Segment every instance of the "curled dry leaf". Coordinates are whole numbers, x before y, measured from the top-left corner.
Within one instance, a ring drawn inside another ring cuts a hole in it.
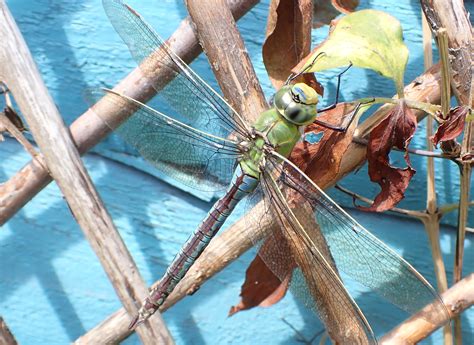
[[[292,67],[296,65],[299,61],[309,53],[311,48],[312,3],[312,0],[272,0],[269,11],[266,38],[262,50],[263,60],[270,79],[274,87],[278,89],[284,84],[291,72]]]
[[[283,236],[280,231],[275,231],[273,236],[267,238],[256,256],[247,269],[245,281],[241,288],[241,300],[236,306],[232,306],[229,312],[229,317],[240,311],[252,308],[256,306],[266,307],[274,304],[281,300],[286,294],[293,270],[297,264],[293,261],[290,249],[287,244],[286,240]],[[282,270],[279,277],[268,267],[262,257],[268,257],[275,258],[280,261],[278,265]],[[280,255],[271,255],[274,250],[278,250]],[[279,245],[275,246],[273,241],[278,241]],[[285,251],[287,255],[280,252]]]
[[[457,106],[459,107],[452,108],[449,113],[445,122],[442,123],[438,128],[435,134],[431,139],[435,146],[442,142],[452,140],[459,136],[462,132],[464,128],[465,124],[466,117],[469,112],[469,108],[465,106]]]
[[[349,13],[354,11],[359,4],[359,0],[314,0],[313,5],[313,28],[317,28],[328,24],[337,16],[342,13]]]
[[[359,4],[359,0],[332,0],[331,2],[336,9],[342,13],[349,13],[355,11],[355,10]]]
[[[376,127],[370,132],[367,150],[368,169],[371,181],[378,183],[381,187],[381,191],[376,197],[373,204],[369,207],[358,207],[363,210],[380,212],[391,209],[393,207],[404,198],[404,193],[407,188],[409,183],[416,171],[411,166],[408,154],[406,150],[416,130],[417,126],[416,118],[412,111],[406,105],[405,101],[401,100],[397,105],[393,107],[386,118]],[[405,160],[408,166],[404,168],[393,167],[390,163],[389,155],[393,146],[405,151]]]
[[[291,155],[290,159],[306,173],[312,180],[321,185],[325,185],[334,178],[339,172],[341,160],[352,141],[353,136],[357,121],[354,121],[347,131],[343,133],[324,128],[316,124],[308,125],[305,131],[306,138],[311,135],[320,137],[319,142],[313,143],[309,140],[298,142]],[[340,103],[333,109],[324,113],[317,119],[334,125],[340,125],[346,116],[354,110],[356,103]],[[364,106],[359,109],[359,116],[368,109],[368,106]]]

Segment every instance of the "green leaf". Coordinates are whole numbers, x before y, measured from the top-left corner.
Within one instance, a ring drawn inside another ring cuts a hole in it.
[[[336,22],[331,29],[329,37],[320,45],[314,49],[304,65],[303,69],[311,64],[315,58],[319,55],[314,64],[307,72],[316,72],[338,67],[347,66],[350,62],[358,67],[371,69],[395,82],[399,96],[403,98],[403,77],[408,57],[408,50],[403,41],[402,29],[398,20],[385,12],[367,9],[355,12],[348,15]]]

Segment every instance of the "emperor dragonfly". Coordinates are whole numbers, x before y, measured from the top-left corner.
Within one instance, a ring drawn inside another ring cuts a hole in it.
[[[304,245],[308,256],[320,269],[316,274],[321,288],[336,295],[336,304],[331,307],[339,309],[361,327],[369,342],[376,343],[373,332],[363,313],[348,293],[337,272],[338,268],[380,294],[394,304],[412,313],[434,300],[439,310],[444,311],[444,305],[430,284],[407,262],[370,233],[328,197],[324,192],[287,158],[301,137],[301,130],[306,125],[314,122],[342,132],[356,115],[357,107],[342,127],[328,125],[317,120],[318,94],[304,83],[291,84],[295,76],[289,78],[286,85],[276,93],[273,107],[262,113],[254,124],[249,124],[216,92],[182,61],[138,14],[120,0],[103,0],[105,10],[115,28],[127,45],[145,75],[152,75],[152,70],[158,66],[169,70],[173,78],[156,80],[150,77],[150,81],[161,99],[176,112],[173,116],[166,115],[122,93],[107,89],[96,90],[91,98],[95,100],[102,97],[101,102],[130,109],[136,113],[116,131],[159,170],[185,184],[201,190],[221,190],[228,186],[224,196],[217,201],[201,224],[189,238],[168,268],[158,286],[151,291],[130,327],[135,327],[156,312],[196,260],[241,200],[246,197],[254,203],[261,199],[265,215],[276,220],[283,235],[297,236]],[[321,247],[309,233],[308,227],[320,227],[337,268],[328,261]],[[282,279],[278,259],[267,257],[262,250],[261,255],[266,264]],[[330,322],[323,307],[316,302],[315,308],[324,323]]]

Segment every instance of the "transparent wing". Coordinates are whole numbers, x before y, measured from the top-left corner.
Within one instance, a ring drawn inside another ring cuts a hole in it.
[[[260,250],[259,254],[270,269],[280,276],[280,280],[285,281],[288,268],[291,264],[286,263],[290,260],[275,259],[275,255],[290,255],[298,267],[292,274],[290,288],[306,305],[315,310],[325,325],[332,339],[345,343],[372,344],[376,343],[375,337],[369,324],[362,312],[345,288],[343,283],[339,277],[336,267],[331,263],[329,250],[320,233],[314,219],[306,219],[304,210],[310,205],[300,205],[291,208],[288,202],[286,192],[280,189],[278,181],[282,172],[277,164],[270,158],[262,175],[262,185],[266,201],[273,218],[278,221],[280,234],[274,232],[270,241],[265,243],[265,245],[277,243],[278,247],[277,251],[271,248],[260,248],[272,250]]]
[[[189,124],[193,127],[224,138],[232,134],[247,138],[248,126],[235,110],[216,92],[199,77],[191,68],[174,53],[157,33],[132,9],[120,0],[103,0],[104,9],[115,29],[127,45],[132,55],[145,75],[158,93],[158,98],[161,102],[160,108],[177,118],[186,117]],[[164,70],[165,77],[156,77],[156,69]]]
[[[195,189],[206,191],[219,191],[225,189],[231,180],[236,161],[240,153],[238,146],[234,141],[217,137],[197,130],[126,96],[107,89],[87,90],[86,98],[91,105],[95,104],[92,109],[106,124],[132,146],[147,160],[159,170],[171,177]],[[107,115],[110,109],[118,109],[122,112],[136,112],[127,121],[118,127],[109,121]]]
[[[293,164],[285,159],[285,163],[281,163],[282,158],[273,156],[269,161],[267,170],[279,176],[279,184],[285,188],[289,198],[298,211],[297,217],[301,224],[317,223],[323,234],[338,269],[344,272],[360,283],[370,288],[389,301],[400,308],[410,313],[415,313],[428,304],[434,302],[436,311],[440,317],[447,321],[449,317],[446,307],[437,293],[421,274],[416,271],[409,263],[369,232],[336,204],[313,182]]]

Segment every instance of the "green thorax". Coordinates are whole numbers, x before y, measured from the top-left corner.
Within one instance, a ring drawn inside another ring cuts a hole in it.
[[[255,137],[252,142],[246,143],[246,150],[240,162],[243,171],[253,176],[258,179],[260,176],[260,171],[264,156],[264,152],[265,140],[277,152],[286,157],[290,155],[295,145],[301,137],[299,128],[313,122],[317,115],[317,110],[318,96],[315,90],[303,83],[297,83],[293,85],[285,84],[275,95],[273,108],[262,113],[253,126],[255,133]]]
[[[286,157],[288,157],[301,136],[299,130],[299,126],[287,120],[274,108],[262,112],[253,127],[258,134],[254,142],[250,143],[249,149],[240,163],[242,167],[243,171],[259,179],[260,171],[259,167],[263,154],[263,148],[265,141],[260,135],[264,135],[277,152]]]

